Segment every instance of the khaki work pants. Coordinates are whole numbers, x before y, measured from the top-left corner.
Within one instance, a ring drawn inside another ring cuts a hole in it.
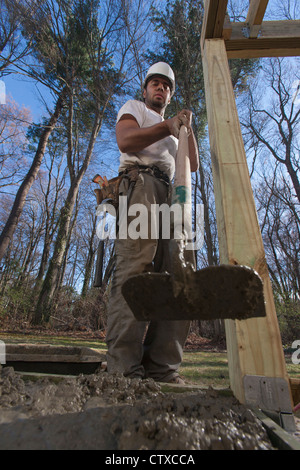
[[[168,271],[169,260],[168,239],[129,239],[117,239],[115,244],[116,254],[116,267],[114,275],[108,308],[108,320],[106,340],[108,348],[107,359],[107,369],[109,373],[121,372],[124,376],[142,378],[150,377],[157,381],[168,382],[178,375],[178,369],[182,361],[183,348],[189,331],[190,321],[153,321],[149,322],[137,321],[127,304],[121,292],[121,287],[128,277],[145,272],[159,272]],[[130,195],[128,208],[137,203],[146,205],[149,213],[151,204],[156,204],[160,205],[169,201],[169,188],[164,182],[147,173],[141,172]],[[123,178],[119,190],[120,196],[127,196],[129,188],[129,182],[128,178]],[[135,218],[128,218],[128,224]]]

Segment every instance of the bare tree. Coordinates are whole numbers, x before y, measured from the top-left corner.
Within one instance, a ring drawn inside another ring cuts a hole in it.
[[[22,28],[22,14],[20,8],[21,7],[31,13],[33,12],[37,4],[37,2],[33,0],[19,0],[17,5],[15,1],[9,0],[0,0],[0,76],[2,76],[10,73],[14,70],[12,66],[20,60],[28,55],[30,51],[30,39],[26,42],[22,36],[21,32]]]
[[[283,59],[278,58],[271,59],[263,63],[262,70],[264,73],[264,83],[269,84],[270,99],[269,103],[265,108],[261,98],[260,103],[253,92],[250,93],[248,105],[242,115],[241,121],[244,128],[244,133],[248,144],[248,148],[264,154],[268,158],[273,158],[277,162],[284,165],[291,179],[297,199],[300,203],[300,182],[299,178],[300,162],[299,154],[300,148],[299,129],[300,131],[300,115],[299,94],[294,94],[297,90],[295,84],[299,82],[300,78],[299,71],[299,60],[294,66],[294,74],[292,71],[293,67],[290,59]],[[266,90],[264,90],[264,97],[266,97]]]
[[[45,169],[44,173],[40,171],[38,179],[40,191],[42,195],[40,206],[44,216],[43,233],[43,246],[38,273],[35,282],[35,287],[36,291],[39,291],[49,261],[51,246],[53,239],[57,229],[59,208],[62,203],[61,199],[64,195],[65,176],[66,170],[63,166],[63,160],[62,147],[61,143],[56,141],[56,139],[51,139],[48,146],[47,156],[49,157],[44,162]]]
[[[299,59],[264,59],[261,64],[261,73],[256,81],[252,83],[249,96],[240,107],[240,115],[248,157],[252,167],[251,173],[258,207],[258,212],[265,248],[267,261],[279,310],[285,310],[286,319],[296,311],[299,300],[299,279],[300,225],[299,221],[300,187],[299,173],[300,165],[300,144],[299,135],[300,125],[299,72]]]
[[[12,188],[10,193],[14,195],[14,190],[12,187],[20,183],[20,182],[24,176],[24,167],[26,166],[27,162],[25,155],[27,143],[26,134],[31,118],[30,111],[23,107],[19,107],[15,101],[7,97],[5,106],[0,106],[0,192],[8,192],[8,186]]]
[[[65,88],[59,96],[53,113],[42,131],[39,143],[32,163],[23,181],[18,190],[9,216],[0,236],[0,260],[2,259],[12,238],[17,226],[21,214],[26,200],[27,195],[32,185],[36,178],[42,162],[45,152],[48,140],[51,133],[55,127],[63,106],[65,92]]]
[[[282,299],[297,299],[300,286],[300,273],[299,266],[300,260],[299,256],[300,252],[300,223],[299,212],[293,196],[293,189],[285,173],[277,162],[275,167],[269,175],[265,174],[259,184],[255,184],[255,194],[258,205],[258,211],[269,270],[274,287],[274,292]]]
[[[98,24],[98,1],[90,2],[81,0],[74,4],[77,12],[70,12],[62,8],[59,19],[65,26],[57,29],[69,32],[69,38],[61,44],[61,51],[72,38],[72,48],[65,48],[66,59],[62,65],[66,64],[64,75],[68,84],[68,109],[66,115],[67,163],[70,181],[70,185],[64,206],[61,211],[60,221],[52,259],[45,277],[35,313],[34,322],[48,321],[50,317],[60,276],[68,238],[70,234],[70,224],[73,208],[78,195],[80,185],[90,163],[94,147],[104,120],[114,114],[113,96],[122,92],[122,83],[126,82],[125,62],[133,40],[128,34],[128,28],[124,26],[124,17],[128,26],[128,8],[131,2],[117,0],[105,2],[105,8],[100,10],[105,12]],[[55,29],[55,36],[57,41],[62,40]],[[112,65],[111,58],[114,54],[116,65]]]

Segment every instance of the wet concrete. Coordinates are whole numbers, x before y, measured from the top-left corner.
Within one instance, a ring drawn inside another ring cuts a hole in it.
[[[110,375],[100,370],[95,374],[57,379],[25,380],[10,367],[0,368],[0,449],[71,449],[134,450],[200,450],[204,449],[219,450],[227,449],[234,450],[271,450],[273,447],[260,421],[244,406],[231,396],[224,396],[219,392],[212,390],[189,391],[182,393],[164,393],[160,385],[151,380],[129,379],[119,375]]]

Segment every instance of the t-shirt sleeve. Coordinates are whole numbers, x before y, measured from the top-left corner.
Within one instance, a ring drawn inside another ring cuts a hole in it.
[[[117,123],[123,115],[128,114],[132,115],[136,120],[141,128],[144,120],[142,103],[139,102],[134,100],[129,100],[122,106],[118,114],[117,119]]]

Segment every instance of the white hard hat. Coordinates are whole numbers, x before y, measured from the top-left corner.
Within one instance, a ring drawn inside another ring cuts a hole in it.
[[[145,78],[144,83],[144,87],[151,76],[158,75],[160,75],[166,77],[171,83],[171,95],[173,95],[175,90],[175,77],[174,73],[172,69],[167,63],[163,62],[159,62],[157,63],[152,65],[149,69]]]

